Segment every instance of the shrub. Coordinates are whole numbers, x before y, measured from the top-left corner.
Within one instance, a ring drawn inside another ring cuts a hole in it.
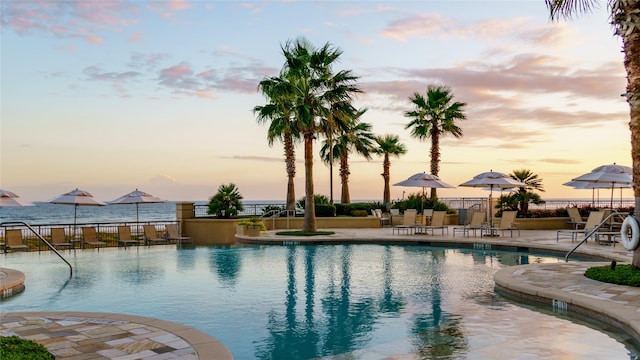
[[[0,336],[0,359],[5,360],[53,360],[56,358],[44,346],[31,340],[21,338],[17,336]]]
[[[613,267],[610,265],[594,267],[589,268],[585,273],[585,277],[595,280],[608,283],[637,287],[640,287],[640,269],[635,268],[629,264],[622,264]]]
[[[315,207],[315,212],[317,217],[334,217],[336,214],[336,208],[334,205],[330,204],[316,204]]]
[[[357,209],[351,211],[351,215],[355,217],[366,217],[368,216],[370,212],[366,210],[361,210]]]

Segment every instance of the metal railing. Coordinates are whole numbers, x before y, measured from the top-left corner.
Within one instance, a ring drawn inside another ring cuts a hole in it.
[[[285,228],[289,229],[290,228],[289,221],[290,217],[295,217],[296,215],[296,211],[294,210],[280,210],[282,211],[275,210],[271,210],[261,216],[261,218],[271,218],[272,220],[272,229],[275,229],[275,219],[281,217],[282,214],[286,214],[286,223],[287,227]]]
[[[17,226],[23,226],[27,228],[42,242],[61,259],[69,266],[70,272],[70,277],[74,276],[73,275],[73,269],[71,264],[58,252],[56,248],[49,243],[44,237],[28,224],[26,222],[16,221],[11,222],[6,222],[0,223],[0,227]],[[5,252],[8,245],[5,242]]]
[[[603,226],[607,226],[611,227],[612,221],[614,217],[622,217],[626,213],[622,213],[612,210],[612,212],[600,222],[597,226],[590,230],[585,229],[585,233],[584,238],[565,255],[565,261],[568,262],[570,255],[574,252],[591,237],[595,235],[597,237],[598,233]],[[633,216],[633,213],[628,213],[627,216]]]

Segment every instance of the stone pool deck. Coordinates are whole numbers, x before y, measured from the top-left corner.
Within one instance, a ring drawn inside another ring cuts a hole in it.
[[[0,335],[18,335],[42,343],[55,353],[57,359],[116,359],[121,360],[144,359],[233,359],[226,347],[214,338],[195,329],[176,323],[130,315],[94,312],[37,312],[33,313],[0,313]],[[602,283],[585,278],[582,274],[587,267],[593,265],[570,260],[568,263],[523,265],[506,268],[495,274],[496,289],[507,296],[554,305],[560,312],[577,312],[615,326],[629,334],[636,344],[640,344],[640,289]],[[450,226],[448,234],[440,235],[438,230],[435,235],[394,234],[391,228],[365,229],[331,229],[336,234],[325,236],[303,237],[277,236],[274,231],[263,232],[260,237],[236,236],[238,243],[270,244],[275,245],[349,243],[384,243],[461,246],[485,249],[528,250],[535,252],[546,251],[564,254],[577,244],[568,239],[561,239],[556,243],[556,231],[522,230],[520,236],[476,237],[452,236],[452,228],[457,226]],[[632,254],[620,245],[599,245],[590,240],[575,252],[582,256],[592,256],[629,264]],[[0,289],[4,290],[5,286],[14,286],[21,273],[6,269],[0,269]]]

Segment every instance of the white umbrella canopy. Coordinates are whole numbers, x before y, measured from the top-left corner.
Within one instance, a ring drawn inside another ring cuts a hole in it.
[[[631,186],[633,183],[632,174],[632,170],[629,166],[618,165],[615,163],[610,165],[603,165],[593,169],[591,172],[584,174],[576,178],[572,179],[572,182],[582,182],[600,184],[606,185],[603,188],[611,188],[611,199],[610,206],[613,207],[613,196],[614,188],[620,188],[620,185],[627,185]]]
[[[599,189],[617,188],[621,189],[620,199],[622,204],[622,189],[627,188],[633,188],[632,184],[628,184],[618,183],[615,184],[601,183],[582,181],[570,181],[562,184],[562,185],[572,187],[575,189],[592,189],[592,206],[595,206],[595,191],[598,190],[598,203],[599,201]]]
[[[163,203],[167,201],[164,200],[137,189],[133,191],[118,198],[114,200],[109,202],[109,204],[136,204],[136,221],[139,222],[139,216],[138,205],[142,203]]]
[[[413,175],[406,180],[393,184],[393,186],[419,187],[426,188],[455,188],[455,186],[448,184],[441,180],[440,180],[438,176],[430,174],[428,174],[424,173],[418,173]]]
[[[105,203],[94,198],[93,195],[86,191],[76,188],[75,190],[65,193],[54,198],[48,201],[50,203],[57,204],[61,204],[74,205],[74,226],[73,233],[75,238],[75,231],[77,215],[77,210],[78,206],[105,206]]]
[[[455,186],[448,184],[441,180],[439,178],[437,175],[428,174],[424,172],[422,173],[417,173],[411,176],[407,179],[403,181],[393,184],[393,186],[417,187],[421,187],[423,192],[423,197],[426,188],[455,188]]]
[[[508,175],[500,172],[496,172],[492,171],[481,173],[475,176],[470,180],[459,185],[459,186],[484,188],[489,187],[490,192],[489,199],[489,219],[492,219],[492,192],[494,188],[502,189],[526,186],[526,184],[512,178]]]
[[[0,189],[0,207],[11,207],[30,206],[34,206],[34,204],[30,202],[23,200],[16,194],[10,191]]]

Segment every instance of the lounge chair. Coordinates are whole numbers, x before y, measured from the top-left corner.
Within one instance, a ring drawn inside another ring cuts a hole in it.
[[[435,230],[439,229],[442,231],[442,235],[444,235],[446,229],[448,235],[448,227],[445,223],[446,219],[446,211],[434,211],[429,225],[422,225],[417,227],[416,230],[417,233],[427,234],[430,230],[433,236]]]
[[[518,231],[518,236],[520,235],[520,231],[515,222],[517,211],[503,211],[502,216],[498,225],[494,226],[488,227],[481,229],[481,235],[492,236],[496,236],[497,231],[500,230],[503,236],[505,231],[510,231],[510,236],[513,237],[513,231],[516,230]]]
[[[557,230],[557,243],[560,237],[564,235],[570,235],[572,242],[576,241],[579,234],[585,234],[595,228],[604,220],[605,212],[603,211],[591,211],[588,217],[585,225],[583,229],[565,230]]]
[[[145,225],[143,226],[144,232],[144,241],[146,245],[157,244],[166,244],[168,243],[168,239],[163,237],[158,237],[157,232],[155,225]]]
[[[22,238],[22,229],[7,229],[5,233],[5,251],[9,250],[13,251],[16,250],[28,251],[29,247],[23,243]]]
[[[141,242],[132,238],[131,234],[131,230],[130,226],[118,226],[118,246],[120,246],[139,245],[141,244]]]
[[[567,210],[570,220],[567,222],[572,225],[573,225],[574,230],[578,230],[582,226],[586,225],[586,221],[583,220],[578,208],[574,207],[571,207],[567,209]]]
[[[484,226],[485,213],[478,211],[473,213],[470,224],[466,224],[462,227],[453,227],[453,236],[455,237],[456,232],[462,232],[464,236],[468,236],[472,230],[475,238],[477,230],[481,230]]]
[[[401,233],[399,232],[403,231],[407,234],[414,233],[416,226],[417,209],[408,209],[404,211],[403,217],[403,221],[402,225],[397,225],[392,227],[392,235],[396,232]]]
[[[51,228],[51,244],[55,249],[62,248],[71,249],[74,247],[72,243],[67,241],[65,232],[64,228],[57,227],[55,228]]]
[[[166,239],[170,242],[175,242],[179,245],[183,244],[184,243],[191,243],[192,241],[191,237],[185,236],[181,236],[179,233],[177,224],[168,224],[164,227],[166,227]]]
[[[82,230],[83,238],[82,242],[82,246],[84,249],[84,245],[89,245],[95,247],[93,248],[98,248],[101,246],[106,246],[106,242],[100,241],[98,240],[96,231],[94,227],[83,227]]]
[[[433,216],[434,210],[432,209],[424,209],[423,212],[423,222],[422,220],[423,225],[431,225],[431,220]]]
[[[380,226],[383,227],[387,224],[390,225],[391,223],[391,218],[389,214],[385,213],[383,213],[381,209],[372,209],[372,214],[380,220]]]

